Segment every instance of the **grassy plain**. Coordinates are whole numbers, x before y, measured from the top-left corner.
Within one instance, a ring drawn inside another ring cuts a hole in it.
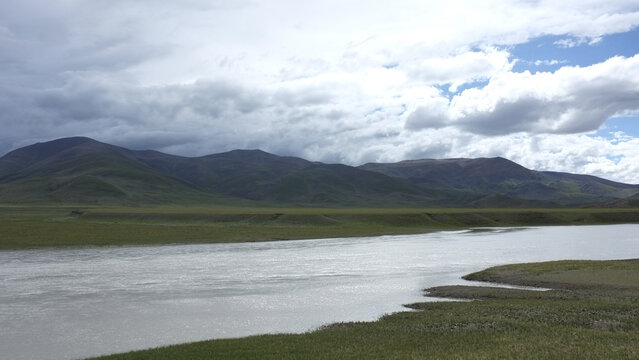
[[[567,261],[514,265],[493,268],[468,276],[474,280],[508,282],[526,285],[535,285],[542,281],[544,286],[554,289],[547,291],[538,291],[475,286],[450,286],[427,289],[429,296],[468,298],[470,302],[427,302],[410,305],[415,311],[394,313],[374,322],[358,323],[337,323],[306,334],[263,335],[237,339],[221,339],[100,357],[99,360],[226,359],[489,359],[622,359],[639,358],[639,260],[619,261]]]
[[[80,246],[135,245],[181,243],[205,243],[258,241],[419,233],[475,227],[601,224],[639,222],[639,209],[410,209],[388,208],[282,208],[260,207],[198,207],[176,206],[139,207],[76,206],[8,206],[0,206],[0,249],[14,249],[65,246]]]

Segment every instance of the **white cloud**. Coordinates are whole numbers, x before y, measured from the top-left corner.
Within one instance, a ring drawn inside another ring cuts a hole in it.
[[[400,135],[402,146],[395,146],[387,144],[377,144],[374,154],[362,154],[359,162],[391,162],[407,159],[465,157],[469,158],[486,157],[504,157],[531,169],[543,171],[555,171],[588,174],[626,183],[639,184],[639,139],[634,138],[613,142],[606,138],[589,136],[584,134],[556,135],[528,135],[524,134],[487,137],[463,133],[453,128],[423,130],[419,132],[404,133]]]
[[[436,114],[440,114],[439,120],[432,119],[420,122],[411,120],[421,117],[426,113],[435,114],[426,107],[417,111],[408,119],[407,128],[454,126],[473,133],[491,135],[505,134],[523,132],[534,134],[551,133],[581,133],[596,130],[608,119],[616,115],[639,110],[639,54],[631,58],[615,57],[604,62],[587,67],[564,67],[553,73],[540,73],[532,74],[527,71],[522,73],[504,72],[495,75],[483,89],[474,88],[466,90],[452,99],[447,113],[440,108]]]
[[[633,161],[639,158],[639,139],[631,139],[614,143],[605,138],[574,134],[576,135],[559,135],[523,137],[522,146],[518,147],[511,144],[506,152],[507,156],[513,160],[533,169],[588,174],[627,183],[638,184],[639,162]],[[621,159],[616,161],[611,159]]]
[[[556,65],[568,63],[567,62],[566,60],[557,60],[553,59],[551,60],[537,60],[532,63],[536,66],[551,66]]]
[[[543,35],[556,35],[571,41],[594,42],[608,35],[629,30],[639,25],[638,1],[526,1],[470,0],[446,2],[399,0],[395,2],[345,1],[210,1],[206,0],[170,1],[57,1],[25,0],[0,3],[0,109],[0,127],[11,130],[0,133],[0,151],[62,136],[83,135],[136,148],[146,147],[186,155],[198,155],[237,148],[254,147],[282,154],[355,164],[365,161],[394,161],[416,157],[512,156],[530,166],[560,165],[560,170],[597,171],[619,170],[619,178],[630,179],[632,174],[619,168],[633,159],[637,146],[633,138],[613,142],[600,138],[596,144],[620,161],[615,163],[601,154],[586,157],[591,165],[561,165],[561,157],[584,155],[577,152],[557,153],[547,150],[564,139],[588,140],[577,133],[597,129],[609,116],[637,110],[639,58],[616,58],[587,68],[565,67],[553,73],[512,73],[513,62],[507,48]],[[541,152],[517,153],[522,141],[537,142]],[[452,92],[468,88],[451,100],[442,88]],[[554,59],[537,65],[559,65]],[[472,87],[479,81],[486,87]]]
[[[601,41],[601,37],[597,37],[592,39],[584,38],[567,38],[558,40],[554,42],[554,46],[555,45],[561,48],[572,48],[580,46],[585,44],[592,45],[597,43]]]
[[[509,71],[513,65],[509,60],[510,55],[507,51],[499,50],[492,48],[487,48],[481,51],[465,51],[455,54],[439,57],[427,57],[420,61],[413,63],[408,69],[409,76],[414,79],[418,79],[425,84],[450,84],[450,91],[455,92],[463,84],[479,80],[485,80],[490,78],[501,72]]]

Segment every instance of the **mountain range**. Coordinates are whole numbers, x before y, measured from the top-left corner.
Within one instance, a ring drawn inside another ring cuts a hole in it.
[[[0,158],[0,203],[58,203],[134,205],[149,204],[283,205],[290,206],[396,206],[419,207],[489,207],[636,206],[639,199],[639,185],[624,184],[586,175],[531,170],[503,158],[412,160],[393,163],[369,163],[358,167],[309,161],[294,157],[279,156],[258,150],[239,150],[199,157],[182,157],[149,150],[137,151],[99,142],[85,137],[71,137],[30,145],[10,152]]]

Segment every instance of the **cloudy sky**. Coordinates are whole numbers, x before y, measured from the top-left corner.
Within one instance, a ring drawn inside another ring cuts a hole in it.
[[[532,169],[585,173],[630,183],[639,183],[639,0],[489,1],[256,0],[4,0],[0,4],[0,154],[31,143],[78,135],[136,149],[154,149],[178,155],[197,156],[240,148],[258,148],[281,155],[292,155],[319,161],[357,165],[367,162],[392,162],[406,159],[503,156]]]

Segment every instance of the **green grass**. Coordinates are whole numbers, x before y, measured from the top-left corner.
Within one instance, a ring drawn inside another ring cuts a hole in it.
[[[210,243],[363,236],[422,233],[440,230],[462,229],[472,227],[604,224],[639,222],[639,209],[550,209],[546,210],[482,209],[413,209],[391,208],[304,208],[167,206],[145,207],[69,206],[0,206],[0,249],[13,249],[64,246],[83,246],[134,245],[180,243]]]
[[[102,360],[183,359],[480,359],[622,359],[639,358],[639,260],[621,261],[569,261],[515,265],[493,268],[472,275],[477,280],[516,280],[521,284],[535,284],[542,277],[546,285],[555,289],[546,292],[473,286],[451,286],[428,289],[430,296],[453,297],[475,300],[468,302],[428,302],[410,305],[417,311],[394,313],[374,322],[338,323],[304,334],[263,335],[237,339],[220,339],[114,355],[98,358]],[[619,279],[611,287],[610,278]]]
[[[563,261],[499,266],[465,276],[464,279],[473,280],[508,283],[518,285],[572,289],[579,289],[615,291],[635,291],[639,286],[639,271],[637,271],[637,260],[628,260],[624,261],[607,262],[597,261]]]

